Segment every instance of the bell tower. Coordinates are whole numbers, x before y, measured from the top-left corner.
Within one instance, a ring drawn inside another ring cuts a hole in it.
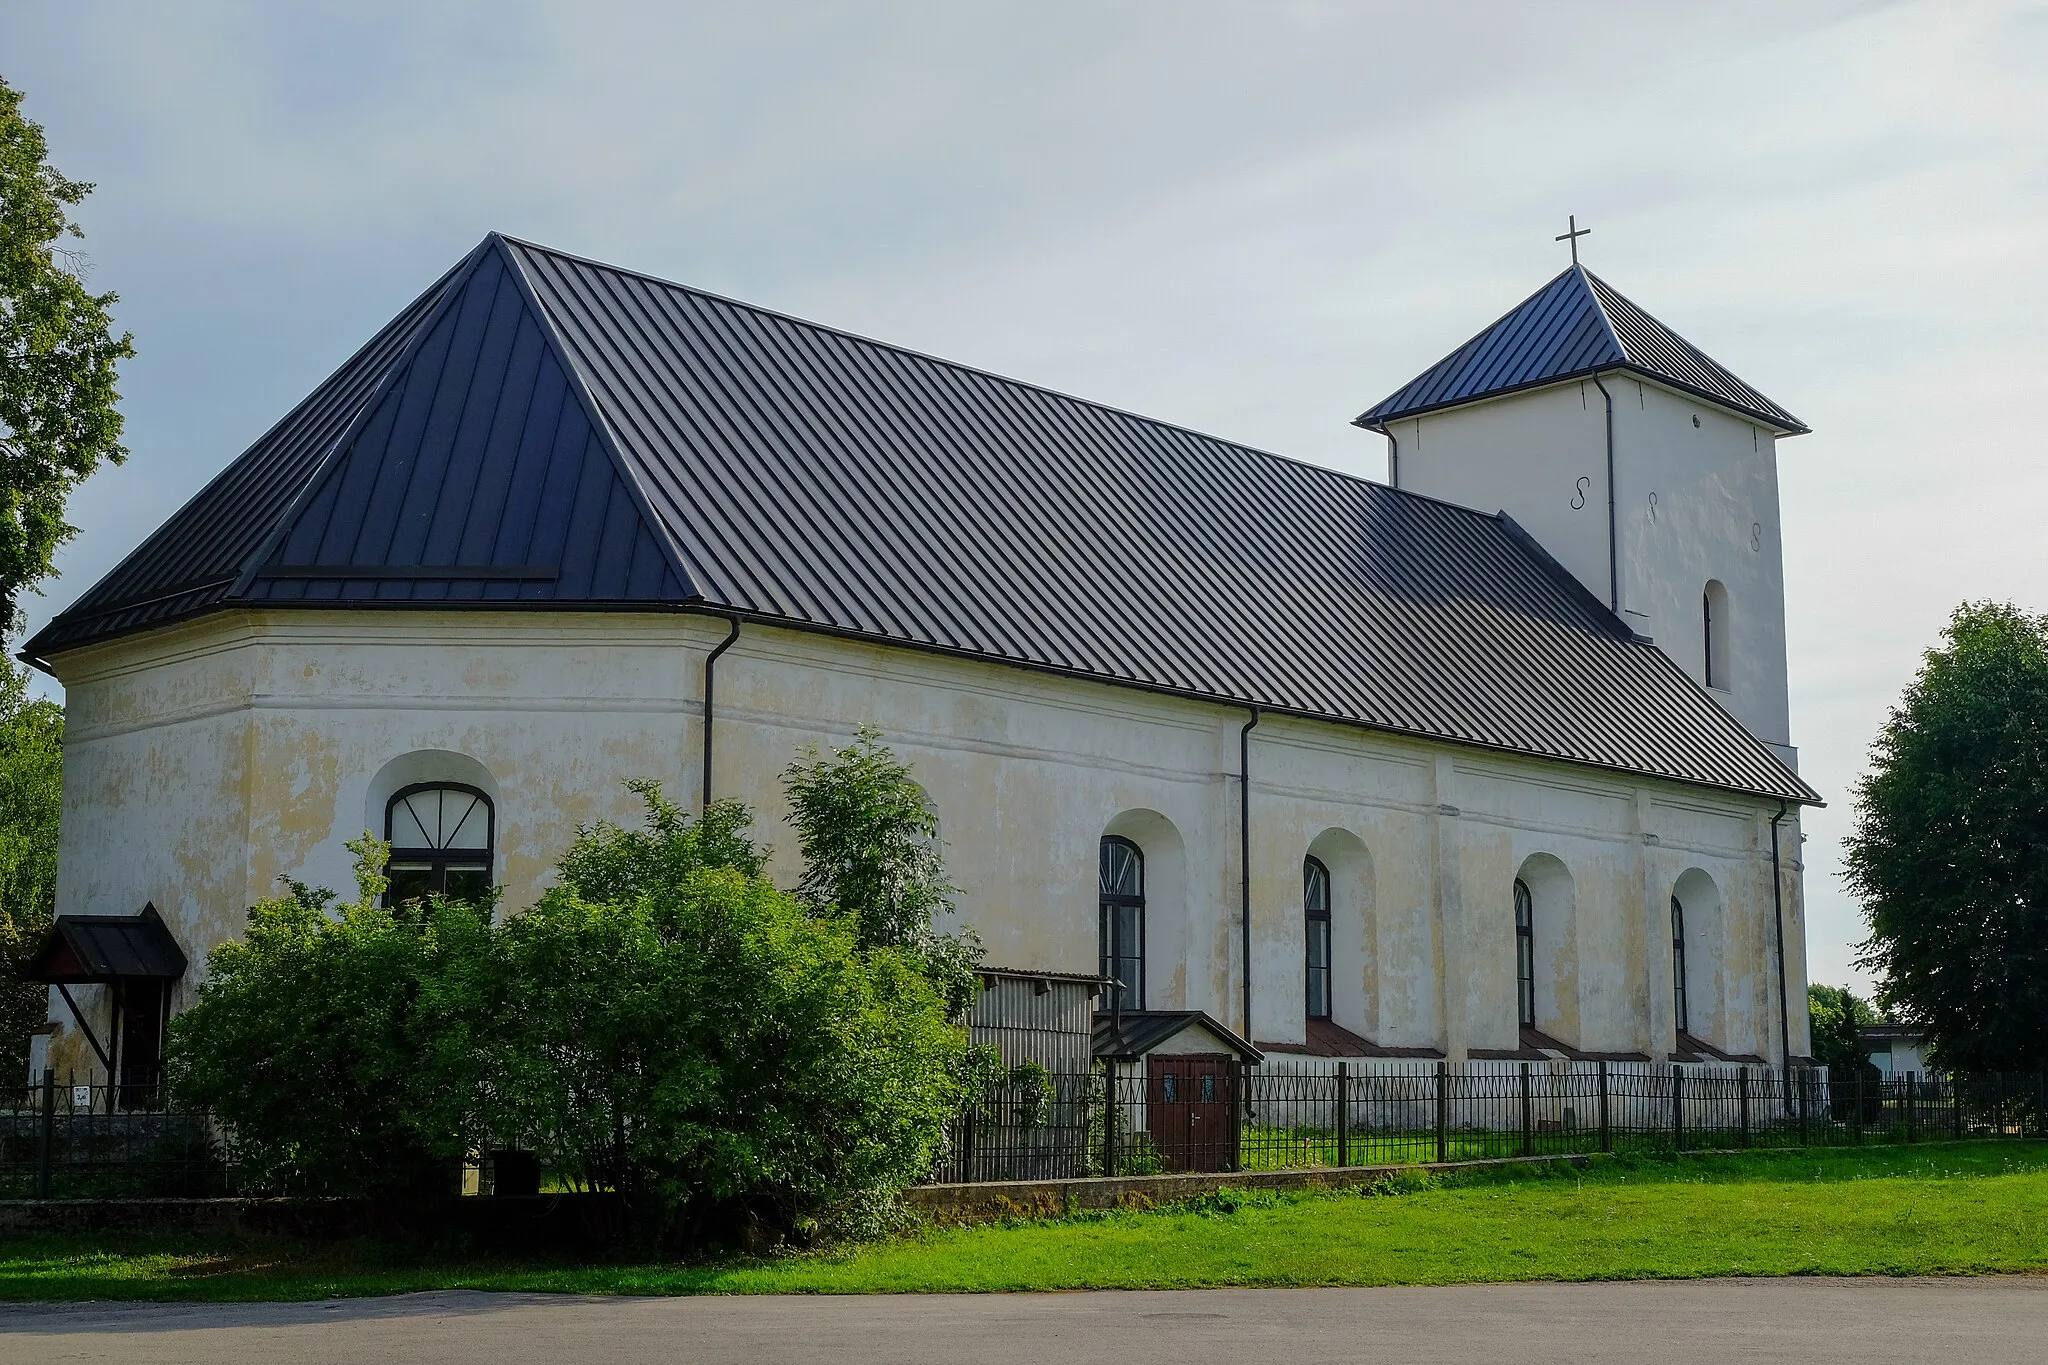
[[[1578,263],[1576,221],[1569,232],[1573,264],[1500,319],[1354,421],[1389,441],[1389,482],[1401,489],[1512,517],[1628,627],[1654,641],[1789,763],[1797,763],[1790,741],[1776,441],[1809,429]]]

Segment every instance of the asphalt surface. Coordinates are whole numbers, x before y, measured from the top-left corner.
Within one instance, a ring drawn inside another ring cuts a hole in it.
[[[1471,1361],[1585,1365],[1650,1361],[1777,1362],[2039,1362],[2048,1359],[2048,1278],[2002,1277],[1977,1279],[1800,1279],[1425,1288],[1123,1292],[1029,1295],[699,1298],[593,1298],[454,1292],[302,1304],[202,1305],[0,1305],[0,1361],[164,1363],[393,1361],[498,1365],[587,1360],[608,1362],[740,1361],[752,1365],[1028,1365],[1113,1360],[1119,1365],[1295,1365],[1299,1362],[1385,1361],[1408,1365]]]

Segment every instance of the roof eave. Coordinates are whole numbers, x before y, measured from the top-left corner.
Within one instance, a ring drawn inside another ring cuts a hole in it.
[[[1743,406],[1632,362],[1617,362],[1592,366],[1456,399],[1383,411],[1380,404],[1351,420],[1351,425],[1386,436],[1388,424],[1523,393],[1613,373],[1630,373],[1758,423],[1780,437],[1810,434],[1811,429],[1789,413],[1774,414]]]

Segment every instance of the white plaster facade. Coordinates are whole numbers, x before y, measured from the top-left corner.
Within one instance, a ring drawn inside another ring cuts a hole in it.
[[[753,806],[779,883],[797,878],[778,779],[803,744],[840,744],[861,724],[877,725],[936,800],[962,909],[999,965],[1085,973],[1097,969],[1097,844],[1106,832],[1138,841],[1147,858],[1148,1007],[1200,1009],[1262,1041],[1304,1038],[1302,860],[1313,851],[1333,872],[1334,1019],[1377,1043],[1464,1051],[1517,1046],[1512,882],[1521,875],[1536,893],[1540,1028],[1578,1049],[1668,1055],[1674,1047],[1668,905],[1676,887],[1709,888],[1688,905],[1694,1033],[1728,1052],[1782,1058],[1771,848],[1775,801],[1311,721],[1267,717],[1250,735],[1252,1019],[1245,1030],[1241,1004],[1238,742],[1244,710],[898,647],[750,624],[718,664],[714,791]],[[497,803],[497,877],[510,912],[533,902],[580,822],[639,816],[625,779],[654,776],[685,802],[698,797],[705,654],[725,635],[722,619],[664,613],[304,610],[232,610],[60,655],[68,709],[59,913],[129,913],[152,900],[194,960],[241,930],[247,907],[287,876],[346,890],[352,836],[382,828],[384,800],[403,783],[445,777],[484,786]],[[1797,812],[1781,823],[1784,978],[1791,1001],[1805,998]],[[74,1030],[52,1042],[52,1065],[81,1075],[91,1069]],[[1805,1009],[1789,1012],[1791,1052],[1808,1051]]]

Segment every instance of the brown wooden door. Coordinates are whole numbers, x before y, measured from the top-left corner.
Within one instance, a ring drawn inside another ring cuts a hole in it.
[[[1168,1171],[1224,1171],[1235,1167],[1236,1136],[1234,1131],[1236,1060],[1226,1055],[1155,1055],[1147,1058],[1147,1132]]]

